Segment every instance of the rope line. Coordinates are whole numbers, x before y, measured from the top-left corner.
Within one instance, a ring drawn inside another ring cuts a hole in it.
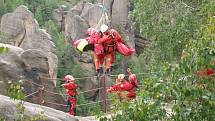
[[[44,91],[51,94],[60,95],[67,95],[69,94],[65,94],[61,93],[63,94],[59,93],[58,93],[50,91],[44,89]],[[93,88],[93,89],[80,92],[78,94],[84,93],[97,90],[104,88],[102,87],[100,88]],[[105,87],[108,88],[110,87]]]
[[[46,92],[51,94],[60,95],[69,95],[67,94],[62,94],[50,91],[46,90],[43,90]]]
[[[41,87],[39,88],[46,92],[51,94],[60,95],[67,95],[69,94],[65,94],[61,93],[63,94],[60,93],[49,91],[45,89],[44,85],[40,85],[36,83],[28,81],[27,82],[35,84],[36,85]],[[97,90],[102,89],[104,88],[102,87],[98,88],[95,88],[88,90],[80,92],[77,94],[85,93]],[[37,90],[37,91],[30,94],[26,96],[26,98],[39,92],[39,90]],[[141,87],[142,86],[144,85],[137,85]],[[107,87],[105,88],[110,88],[108,87]]]
[[[50,102],[48,101],[44,101],[43,99],[43,103],[54,104],[55,105],[64,106],[64,107],[68,106],[68,105],[57,103]]]
[[[39,92],[41,90],[38,90],[34,92],[25,96],[25,98],[26,98],[35,94]]]
[[[36,85],[40,87],[44,87],[44,85],[41,85],[36,83],[32,81],[26,80],[23,81]]]
[[[95,88],[93,89],[80,92],[78,94],[89,92],[100,89],[104,88],[102,87],[98,88]]]
[[[86,76],[88,77],[76,78],[74,79],[76,80],[80,80],[87,79],[94,78],[97,76]],[[49,78],[41,77],[42,79],[51,80],[66,80],[63,78]],[[139,73],[135,75],[143,75],[154,74],[158,74],[156,72],[153,72],[149,73]],[[119,75],[110,75],[110,77],[116,77]],[[128,76],[130,75],[126,75],[124,76]]]
[[[97,101],[95,102],[87,103],[76,105],[76,107],[87,105],[89,105],[98,103],[106,101],[110,101],[114,99],[107,99],[105,100]],[[48,101],[44,101],[43,99],[43,103],[47,103],[57,105],[67,107],[65,106],[69,106],[68,105],[57,103],[52,102]]]

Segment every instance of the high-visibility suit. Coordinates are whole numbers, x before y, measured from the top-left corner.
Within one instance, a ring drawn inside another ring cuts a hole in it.
[[[74,83],[74,80],[67,79],[66,81],[68,81],[64,84],[63,85],[64,87],[67,91],[68,96],[67,97],[67,103],[70,114],[71,115],[73,115],[74,117],[76,108],[77,94],[76,90],[78,87],[78,85]]]
[[[197,72],[197,78],[202,78],[207,77],[211,75],[215,74],[215,71],[211,68],[205,68],[207,69],[202,69],[198,71]]]
[[[111,93],[115,91],[117,95],[120,99],[121,100],[123,100],[125,98],[124,95],[123,96],[124,92],[126,92],[125,97],[126,95],[126,98],[130,98],[130,94],[129,91],[133,88],[132,84],[131,84],[125,80],[122,80],[121,83],[116,84],[112,86],[108,89],[108,93],[109,91]]]
[[[122,94],[122,93],[126,92],[125,98],[128,100],[135,99],[136,97],[136,93],[138,86],[138,81],[135,74],[133,74],[129,76],[129,80],[128,82],[124,79],[123,79],[119,82],[109,88],[107,91],[111,93],[115,91],[116,91],[119,98],[122,99],[124,98]],[[135,81],[137,82],[134,82]]]
[[[131,85],[132,83],[132,88],[130,89],[128,94],[127,95],[128,98],[131,99],[135,99],[136,97],[136,93],[138,86],[139,82],[135,74],[131,74],[133,73],[131,71],[129,67],[127,70],[127,71],[129,75],[129,81],[128,81]]]
[[[105,57],[104,52],[104,48],[102,44],[97,42],[99,41],[98,40],[101,38],[100,34],[101,33],[96,30],[92,28],[89,28],[88,31],[87,30],[89,36],[86,40],[90,43],[94,45],[94,62],[97,74],[98,73],[102,71],[102,66],[104,62],[104,55]]]
[[[104,46],[105,60],[105,67],[107,72],[110,71],[111,65],[113,65],[115,58],[116,46],[116,42],[122,42],[122,38],[120,34],[115,30],[113,29],[111,29],[106,32],[104,32],[102,38],[101,37],[98,41],[98,43],[103,45]]]

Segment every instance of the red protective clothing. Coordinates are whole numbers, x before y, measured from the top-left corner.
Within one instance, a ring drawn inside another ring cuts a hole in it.
[[[102,44],[98,43],[98,41],[101,37],[100,38],[100,33],[96,31],[91,31],[89,35],[90,35],[87,39],[87,40],[89,43],[94,44],[94,63],[97,71],[98,70],[102,67],[102,66],[104,62],[104,48]]]
[[[122,42],[122,38],[120,34],[115,30],[113,29],[111,29],[109,30],[103,34],[103,37],[98,40],[98,43],[103,45],[104,46],[105,60],[105,66],[106,70],[108,70],[112,67],[110,66],[113,65],[115,58],[116,46],[116,42]]]
[[[131,74],[130,72],[129,77],[129,83],[132,84],[133,88],[132,86],[132,90],[131,88],[129,92],[127,95],[128,98],[131,99],[135,99],[136,97],[136,93],[138,86],[139,82],[135,74]]]
[[[211,68],[207,68],[206,70],[207,76],[209,76],[215,74],[215,71]]]
[[[120,84],[116,84],[112,86],[108,89],[108,92],[112,93],[112,92],[116,91],[118,96],[120,99],[123,98],[121,93],[126,91],[127,92],[126,97],[128,99],[132,99],[136,98],[136,90],[137,88],[133,85],[125,80],[123,80]]]
[[[215,71],[211,68],[208,68],[204,69],[197,71],[197,78],[202,78],[207,77],[211,75],[215,74]]]
[[[75,115],[75,112],[74,111],[76,107],[76,103],[77,99],[76,97],[77,95],[76,89],[78,88],[77,84],[75,84],[75,83],[71,81],[72,82],[67,83],[63,85],[66,90],[67,90],[67,95],[68,93],[67,99],[70,103],[71,104],[70,109],[70,115]]]
[[[135,74],[130,74],[129,77],[129,83],[130,83],[135,87],[136,87],[137,89],[139,82]]]
[[[113,41],[116,42],[122,42],[122,38],[120,34],[115,30],[113,29],[108,30],[107,32],[105,32],[104,36],[100,39],[98,41],[99,43],[103,43],[114,44]]]
[[[136,51],[135,50],[134,48],[131,48],[127,46],[121,42],[117,42],[116,44],[117,50],[119,53],[125,56],[129,56]]]

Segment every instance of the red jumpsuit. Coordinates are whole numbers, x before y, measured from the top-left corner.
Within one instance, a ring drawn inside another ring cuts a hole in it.
[[[97,71],[101,68],[104,62],[104,48],[102,44],[98,43],[98,41],[101,37],[100,38],[100,33],[98,32],[94,32],[93,34],[92,32],[92,36],[91,34],[87,39],[89,43],[94,44],[94,63]]]
[[[122,42],[122,38],[120,34],[115,30],[113,29],[108,30],[106,33],[105,31],[102,38],[98,40],[98,43],[102,44],[104,46],[105,60],[105,65],[106,71],[109,70],[110,70],[111,65],[113,65],[115,58],[116,46],[116,42]]]
[[[215,71],[211,68],[208,68],[204,69],[197,71],[197,78],[202,78],[215,74]]]
[[[136,93],[138,86],[139,82],[135,74],[131,74],[130,72],[129,77],[129,83],[132,84],[133,88],[132,86],[132,89],[130,89],[128,94],[127,95],[128,98],[131,99],[135,99],[136,97]]]
[[[131,99],[137,98],[136,97],[136,87],[133,87],[135,86],[125,80],[123,80],[120,84],[116,84],[112,86],[107,90],[111,93],[115,91],[117,91],[117,94],[120,99],[122,99],[123,98],[121,94],[121,93],[126,91],[127,92],[126,97],[126,98],[130,100]]]
[[[77,94],[76,89],[78,88],[77,84],[73,83],[74,82],[71,82],[67,83],[63,85],[64,87],[67,91],[68,96],[67,97],[68,102],[70,102],[70,115],[73,115],[74,117],[75,113],[76,106],[77,96],[76,98]]]

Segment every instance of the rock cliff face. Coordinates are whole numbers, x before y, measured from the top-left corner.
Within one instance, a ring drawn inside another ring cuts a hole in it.
[[[94,117],[76,117],[71,116],[67,113],[65,113],[61,111],[56,110],[51,108],[39,105],[26,102],[25,101],[23,106],[25,107],[24,116],[25,119],[29,119],[33,117],[37,117],[38,121],[41,119],[42,120],[41,118],[43,118],[43,121],[96,121],[98,120]],[[21,115],[19,111],[16,106],[21,102],[12,100],[8,97],[1,95],[0,96],[0,120],[6,119],[8,121],[13,121],[19,117]],[[40,119],[38,119],[39,117]]]
[[[68,114],[61,111],[56,110],[51,108],[39,105],[26,102],[24,102],[25,111],[24,113],[24,117],[25,119],[29,119],[33,117],[41,118],[44,117],[45,121],[79,121],[77,118],[73,117],[72,117]],[[19,101],[16,101],[12,100],[8,97],[1,95],[0,96],[0,119],[7,119],[7,121],[13,121],[16,119],[21,115],[19,111],[16,106],[18,105]],[[44,112],[44,114],[40,114]]]
[[[48,91],[56,92],[56,86],[55,88],[56,80],[53,79],[56,78],[57,72],[57,59],[55,46],[52,41],[52,39],[49,34],[47,34],[45,30],[39,28],[39,26],[32,13],[24,6],[20,6],[12,13],[8,13],[1,17],[1,22],[0,31],[3,35],[0,40],[0,43],[8,44],[0,46],[8,46],[11,51],[7,54],[0,55],[0,82],[2,82],[0,86],[0,94],[6,95],[6,87],[8,86],[7,81],[16,81],[20,79],[31,82],[38,83],[45,86]],[[107,11],[106,11],[113,27],[119,31],[123,35],[125,43],[132,47],[135,47],[138,55],[148,42],[147,40],[139,36],[139,32],[138,23],[135,30],[131,30],[131,22],[128,16],[129,13],[132,9],[132,0],[97,0],[96,4],[92,4],[85,1],[86,0],[81,0],[78,4],[71,8],[67,11],[65,6],[61,6],[57,9],[53,11],[53,18],[59,25],[64,32],[66,37],[69,41],[73,41],[78,39],[87,37],[86,30],[90,27],[96,27],[102,15],[103,11],[101,4],[103,4]],[[94,75],[94,67],[92,55],[92,52],[85,52],[80,56],[74,51],[72,56],[75,61],[87,70],[87,74],[90,76]],[[61,96],[51,94],[44,92],[43,96],[45,101],[49,101],[63,104],[65,102]],[[86,79],[81,87],[85,90],[90,90],[90,89],[98,87],[98,83],[92,79]],[[26,83],[25,86],[26,93],[31,93],[35,91],[39,88],[38,86]],[[41,103],[41,99],[37,99],[36,97],[42,96],[39,94],[26,99],[34,103]],[[52,107],[63,110],[64,107],[48,104],[44,104],[44,105]],[[88,95],[90,97],[94,96],[95,92],[91,91]],[[44,78],[50,78],[54,80],[48,80]]]
[[[37,83],[41,85],[49,85],[44,88],[50,91],[56,92],[55,83],[56,85],[56,80],[48,80],[44,78],[56,78],[57,72],[57,57],[55,53],[56,51],[55,47],[49,34],[44,30],[39,28],[39,26],[33,15],[26,6],[20,6],[12,13],[8,13],[2,16],[1,21],[0,31],[2,35],[0,40],[1,46],[6,46],[10,49],[10,53],[2,54],[0,56],[0,79],[3,83],[0,86],[0,94],[7,95],[6,90],[8,86],[7,81],[17,81],[21,79],[30,82],[25,84],[25,89],[26,93],[32,93],[40,88],[36,85],[29,84],[32,82]],[[57,95],[54,97],[52,95],[45,92],[43,95],[45,101],[53,101],[60,103],[65,103],[63,98]],[[38,97],[39,93],[34,96],[30,96],[27,100],[34,103],[41,103],[41,99],[35,99],[33,98]],[[64,108],[56,105],[44,104],[54,108],[63,110]]]
[[[66,39],[67,37],[71,44],[71,42],[78,39],[87,37],[86,32],[86,30],[90,27],[97,27],[99,28],[98,24],[101,18],[104,11],[103,7],[104,7],[107,13],[110,22],[113,28],[118,30],[123,36],[125,43],[131,47],[133,47],[137,50],[136,53],[139,54],[143,49],[148,42],[148,40],[141,37],[139,32],[140,30],[138,26],[138,22],[136,22],[137,24],[135,28],[135,30],[131,29],[131,21],[129,17],[128,16],[130,11],[132,11],[133,7],[132,0],[97,0],[95,4],[89,3],[84,0],[81,0],[78,4],[71,8],[67,11],[62,9],[62,6],[61,6],[53,12],[54,18],[57,23],[61,23],[61,27],[65,33]],[[80,64],[84,68],[88,71],[88,76],[94,75],[94,70],[93,57],[91,52],[85,52],[80,56],[72,56],[75,58],[76,62]],[[97,87],[96,83],[91,83],[94,81],[89,79],[88,79],[85,84],[84,89],[88,90]],[[122,68],[126,68],[128,66],[126,66]]]

